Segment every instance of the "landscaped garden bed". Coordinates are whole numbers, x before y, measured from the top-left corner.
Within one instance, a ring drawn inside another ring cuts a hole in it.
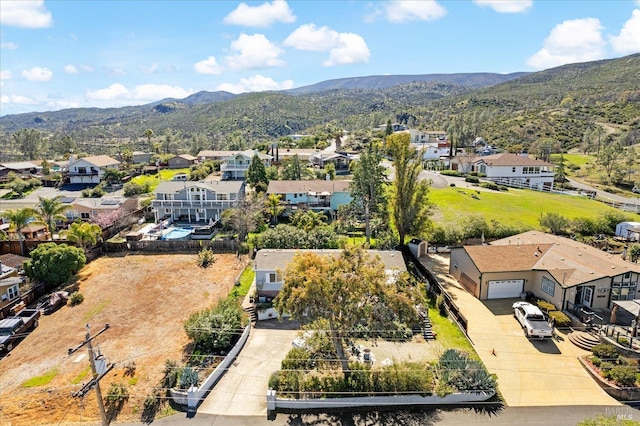
[[[640,363],[639,359],[622,357],[618,352],[615,346],[607,344],[600,344],[595,346],[592,350],[593,355],[587,356],[580,358],[581,363],[604,390],[610,395],[617,399],[630,401],[640,399]]]

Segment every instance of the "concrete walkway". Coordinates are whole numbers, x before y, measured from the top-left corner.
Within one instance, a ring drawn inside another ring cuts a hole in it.
[[[462,288],[448,273],[449,255],[430,255],[419,260],[434,273],[449,293],[468,321],[468,333],[476,351],[489,371],[497,376],[499,390],[506,404],[511,407],[528,406],[597,405],[622,405],[603,391],[584,369],[577,358],[588,353],[570,343],[561,333],[558,339],[542,341],[528,340],[512,314],[511,305],[515,299],[501,299],[482,302]]]
[[[252,328],[250,336],[244,347],[235,361],[198,408],[198,413],[234,416],[267,416],[266,395],[269,379],[272,373],[280,369],[280,363],[292,346],[292,342],[297,336],[297,324],[285,322],[281,323],[277,320],[259,322],[256,328]]]

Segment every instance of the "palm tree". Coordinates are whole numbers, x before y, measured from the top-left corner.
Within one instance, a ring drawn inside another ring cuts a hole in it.
[[[266,201],[267,212],[271,217],[273,224],[277,224],[278,220],[278,216],[284,211],[284,207],[282,205],[281,201],[282,195],[273,193],[269,195]]]
[[[49,198],[39,197],[39,202],[34,209],[37,216],[41,221],[47,225],[52,241],[53,239],[53,235],[56,229],[56,221],[59,220],[63,221],[67,219],[63,213],[65,212],[67,207],[62,204],[61,199],[61,195],[53,198]]]
[[[154,135],[154,133],[152,129],[147,129],[144,133],[144,134],[148,141],[148,144],[151,145],[151,139]]]
[[[10,224],[10,229],[15,230],[18,236],[20,244],[21,252],[22,256],[26,255],[25,254],[24,245],[24,238],[22,233],[22,229],[32,222],[34,217],[37,214],[34,209],[28,207],[24,207],[26,208],[5,211],[2,215],[9,220]]]
[[[69,229],[63,231],[59,234],[66,237],[67,240],[74,243],[80,247],[86,252],[87,252],[89,248],[93,246],[103,239],[101,236],[102,231],[99,225],[83,222],[75,222],[70,225]]]

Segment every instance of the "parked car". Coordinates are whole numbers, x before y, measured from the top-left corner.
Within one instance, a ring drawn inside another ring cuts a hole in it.
[[[40,316],[40,309],[24,309],[13,316],[12,316],[0,321],[0,352],[10,352],[14,347],[26,334],[30,330],[35,329],[38,325],[38,320]]]
[[[231,172],[227,171],[225,171],[222,175],[222,180],[230,180],[232,179],[232,175]]]
[[[526,337],[544,339],[553,337],[553,328],[547,321],[542,311],[537,306],[525,301],[518,301],[513,304],[513,311],[514,315],[519,322],[524,331]]]

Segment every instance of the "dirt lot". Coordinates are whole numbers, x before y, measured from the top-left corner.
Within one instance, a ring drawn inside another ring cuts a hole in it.
[[[139,421],[144,400],[160,382],[165,360],[170,359],[179,361],[188,342],[182,325],[191,313],[212,305],[219,297],[226,297],[245,264],[234,255],[217,255],[217,262],[207,269],[197,268],[195,254],[104,256],[89,264],[78,275],[79,290],[85,298],[83,303],[75,307],[65,306],[52,315],[41,318],[39,326],[7,356],[0,360],[0,425],[36,425],[100,421],[94,391],[89,392],[84,399],[71,397],[90,376],[86,346],[69,356],[66,351],[84,341],[87,323],[94,333],[102,329],[107,322],[111,327],[95,341],[106,358],[118,365],[100,382],[104,397],[112,382],[123,383],[129,388],[130,398],[119,413],[117,420]],[[41,386],[24,387],[25,381],[46,374],[55,376],[50,382]],[[135,362],[135,374],[124,376],[124,366]]]

